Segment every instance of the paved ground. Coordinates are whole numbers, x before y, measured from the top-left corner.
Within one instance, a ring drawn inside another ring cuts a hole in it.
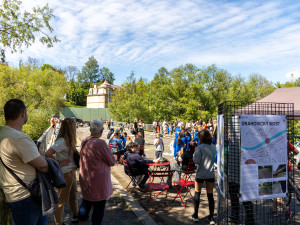
[[[159,224],[194,224],[194,222],[190,220],[190,218],[193,212],[193,206],[190,200],[186,210],[182,205],[178,198],[174,203],[170,205],[170,210],[167,210],[167,208],[157,209],[153,212],[149,208],[149,193],[144,193],[136,189],[131,195],[141,204],[144,209],[148,211],[151,217]],[[124,170],[122,165],[117,165],[112,168],[112,173],[125,188],[130,181],[127,175],[125,175]],[[154,148],[153,141],[155,137],[154,133],[145,132],[146,137],[145,152],[148,158],[152,159],[155,158]],[[205,190],[201,196],[201,200],[202,199],[199,211],[199,215],[202,219],[200,224],[206,224],[206,218],[208,215],[208,203]],[[165,150],[163,156],[166,157],[173,163],[175,162],[171,153],[170,148],[170,144],[173,140],[171,135],[167,135],[163,138],[165,146]],[[89,131],[87,127],[78,129],[78,138],[81,139],[89,135]],[[171,201],[176,196],[176,192],[174,188],[170,192],[168,197]],[[106,135],[108,131],[106,129],[102,137],[106,140]],[[217,198],[215,194],[215,201]],[[129,134],[127,130],[125,131]],[[130,135],[132,138],[134,136]]]
[[[190,201],[185,210],[178,198],[174,203],[170,205],[170,209],[164,208],[157,209],[153,212],[149,208],[149,193],[144,193],[136,189],[132,194],[133,198],[145,209],[157,224],[179,225],[180,224],[195,224],[190,219],[193,212],[193,205]],[[139,224],[141,223],[132,211],[128,207],[116,191],[108,201],[103,224],[117,224],[119,225],[124,224]],[[200,224],[208,224],[206,220],[208,213],[208,203],[205,189],[202,190],[201,197],[201,201],[199,211]],[[130,181],[127,175],[125,175],[122,164],[112,167],[112,174],[125,188]],[[145,151],[148,158],[154,158],[154,148],[153,144],[154,134],[145,131],[145,139],[146,143],[145,147]],[[172,140],[173,140],[171,136],[167,135],[163,138],[165,145],[165,151],[163,156],[168,158],[173,163],[175,162],[169,146]],[[89,135],[89,127],[84,127],[77,130],[79,141]],[[268,213],[269,204],[257,209],[257,214],[259,210],[261,214]],[[176,194],[175,188],[170,190],[169,198],[170,200],[174,198]],[[259,224],[280,224],[278,221],[272,219],[272,223],[268,219],[268,222]],[[67,207],[66,212],[66,220],[70,220],[70,212]],[[296,224],[300,224],[298,212],[296,215]],[[298,184],[300,181],[297,170],[296,180]],[[217,196],[215,192],[214,197],[217,208]],[[300,211],[300,207],[296,205],[296,212]],[[102,137],[106,137],[107,131],[106,129]],[[215,209],[215,218],[217,217],[216,213],[217,209]],[[50,218],[49,224],[52,224]],[[228,223],[222,222],[221,224],[226,224]]]

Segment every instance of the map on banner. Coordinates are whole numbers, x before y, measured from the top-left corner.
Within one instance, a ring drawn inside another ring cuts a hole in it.
[[[217,120],[217,143],[216,147],[217,149],[217,180],[219,189],[221,194],[225,197],[224,184],[224,120],[223,115],[218,115]]]
[[[240,115],[240,122],[241,144],[241,201],[247,201],[267,199],[277,198],[286,196],[287,186],[287,139],[286,116],[280,115]]]

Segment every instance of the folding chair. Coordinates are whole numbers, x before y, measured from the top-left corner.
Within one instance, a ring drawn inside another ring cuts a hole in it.
[[[188,166],[184,174],[179,181],[173,181],[175,189],[176,189],[177,193],[176,197],[174,198],[173,202],[179,197],[184,207],[185,209],[186,207],[186,203],[185,205],[184,200],[189,193],[193,201],[193,195],[192,197],[191,189],[195,183],[192,179],[192,175],[194,174],[197,167],[196,166],[192,159],[190,159],[188,163]],[[186,188],[186,192],[184,196],[182,198],[181,193],[184,188]]]
[[[172,177],[174,171],[171,170],[159,171],[154,170],[150,173],[149,171],[149,181],[147,185],[146,190],[148,187],[150,194],[150,198],[149,202],[150,208],[152,208],[154,212],[154,207],[150,207],[152,206],[152,198],[155,198],[162,193],[165,193],[165,201],[168,208],[169,210],[169,204],[167,198],[168,193],[169,185],[166,181],[168,177]]]
[[[122,163],[121,160],[121,153],[118,148],[118,145],[114,144],[109,144],[109,147],[115,158],[116,162]]]
[[[128,191],[130,184],[132,184],[133,181],[134,183],[134,184],[132,188],[129,192],[130,193],[132,193],[136,186],[138,186],[139,182],[142,180],[143,176],[141,175],[137,176],[133,176],[131,170],[131,169],[128,163],[125,159],[122,159],[122,160],[124,167],[127,167],[128,174],[127,175],[129,176],[130,180],[129,184],[127,185],[126,190]]]

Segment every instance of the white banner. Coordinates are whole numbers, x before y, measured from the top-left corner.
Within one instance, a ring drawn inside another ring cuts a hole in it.
[[[287,188],[287,177],[288,173],[287,166],[287,135],[286,116],[282,115],[240,115],[241,151],[241,196],[240,201],[247,201],[278,198],[286,196]]]

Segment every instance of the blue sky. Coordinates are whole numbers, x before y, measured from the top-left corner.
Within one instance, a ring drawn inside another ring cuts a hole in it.
[[[29,9],[37,4],[42,5],[48,2],[57,17],[50,23],[61,42],[49,49],[37,43],[25,49],[23,54],[7,54],[7,59],[11,65],[17,65],[18,59],[30,57],[41,59],[46,63],[56,66],[76,66],[80,69],[92,54],[98,60],[100,67],[106,66],[116,75],[116,84],[122,84],[133,70],[138,78],[143,77],[151,80],[160,67],[164,66],[169,70],[189,62],[200,68],[213,64],[228,71],[234,76],[239,75],[246,77],[253,73],[259,73],[274,83],[288,81],[292,71],[296,78],[300,76],[300,1],[290,0],[274,1],[252,1],[174,0],[80,0],[55,0],[47,1],[23,0],[24,7]]]

